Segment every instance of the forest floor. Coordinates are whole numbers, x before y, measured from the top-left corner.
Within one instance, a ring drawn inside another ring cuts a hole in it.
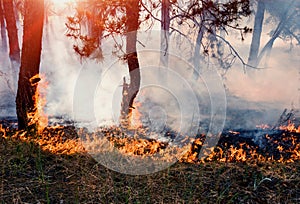
[[[288,163],[283,163],[275,161],[262,161],[228,162],[212,161],[201,163],[178,162],[169,168],[154,174],[139,176],[133,176],[121,174],[108,169],[95,161],[91,156],[80,149],[74,147],[75,137],[72,132],[66,129],[61,129],[47,132],[47,137],[56,138],[48,141],[57,142],[68,144],[60,147],[54,151],[44,149],[47,145],[44,140],[37,144],[38,138],[29,138],[23,133],[18,133],[14,130],[2,130],[0,134],[0,203],[300,203],[300,160]],[[57,138],[57,132],[63,137]]]

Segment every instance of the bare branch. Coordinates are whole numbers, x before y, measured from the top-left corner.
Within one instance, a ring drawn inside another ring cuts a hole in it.
[[[216,37],[220,39],[229,46],[230,49],[240,61],[243,65],[245,67],[249,67],[255,69],[260,69],[258,70],[264,69],[268,69],[266,68],[261,68],[253,66],[252,66],[246,63],[243,59],[238,53],[235,49],[231,44],[231,43],[221,36],[217,34],[215,34]]]

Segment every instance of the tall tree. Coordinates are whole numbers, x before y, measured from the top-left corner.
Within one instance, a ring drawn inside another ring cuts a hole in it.
[[[25,11],[24,20],[24,29],[22,51],[20,72],[19,75],[18,87],[16,101],[16,105],[18,121],[18,125],[19,129],[26,129],[30,128],[32,122],[30,116],[36,112],[37,108],[37,86],[40,79],[38,75],[39,75],[40,62],[42,45],[42,40],[44,17],[44,0],[25,0],[25,4],[24,7]],[[33,124],[34,126],[37,124]]]
[[[257,59],[259,51],[260,45],[261,36],[263,24],[265,9],[265,4],[264,0],[258,0],[257,5],[257,10],[255,15],[254,26],[253,32],[252,39],[249,56],[248,60],[248,64],[255,66],[257,65]]]
[[[5,25],[4,16],[4,12],[3,7],[2,0],[0,0],[0,26],[1,32],[0,30],[1,34],[1,38],[4,45],[5,44],[4,40],[6,40],[5,37],[5,32],[6,34],[5,29]]]
[[[177,1],[165,0],[157,1],[151,0],[147,1],[139,0],[117,0],[108,2],[104,0],[90,0],[84,3],[89,6],[93,6],[96,11],[92,12],[96,17],[93,19],[102,20],[100,24],[103,28],[103,38],[116,34],[126,35],[126,56],[130,77],[129,85],[124,78],[123,89],[123,98],[121,108],[121,119],[126,120],[130,115],[135,98],[138,93],[140,86],[140,73],[138,55],[136,50],[137,32],[139,25],[145,21],[150,21],[150,25],[154,25],[154,21],[157,20],[161,23],[162,34],[161,49],[162,53],[167,55],[169,43],[168,36],[174,33],[178,33],[190,39],[196,39],[188,35],[196,30],[199,34],[197,39],[198,43],[197,53],[200,53],[200,45],[204,45],[203,41],[207,44],[204,52],[207,53],[207,47],[214,48],[216,44],[217,38],[222,40],[229,46],[231,53],[238,54],[223,35],[217,35],[221,29],[224,36],[227,28],[231,28],[246,32],[250,30],[246,27],[241,27],[236,24],[242,17],[249,16],[251,13],[249,6],[249,0],[232,0],[221,3],[217,0],[198,0],[186,1],[184,7],[181,7]],[[75,51],[83,57],[90,57],[98,45],[93,42],[93,32],[88,35],[83,35],[81,27],[86,16],[86,11],[82,11],[77,13],[75,17],[69,18],[69,22],[67,23],[68,31],[67,35],[74,38],[78,44],[74,46]],[[116,45],[114,49],[119,49],[122,51],[122,43]],[[161,17],[157,17],[154,13],[161,13]],[[212,57],[217,51],[213,50]],[[221,50],[220,58],[224,55]],[[94,21],[90,18],[89,23]],[[238,56],[241,61],[243,59]],[[157,12],[158,8],[160,12]]]
[[[1,31],[3,27],[4,28],[5,27],[4,16],[4,12],[2,2],[2,0],[0,0],[0,21]]]
[[[271,4],[269,1],[268,4],[265,2],[266,6],[266,8],[271,15],[272,18],[275,18],[278,23],[275,29],[270,33],[271,37],[261,50],[257,58],[257,60],[256,64],[258,65],[265,56],[266,56],[267,61],[268,60],[275,41],[277,39],[280,37],[284,38],[284,34],[289,36],[294,37],[299,40],[299,39],[296,35],[292,35],[295,34],[290,30],[298,30],[299,32],[299,19],[298,21],[300,14],[300,5],[297,1],[293,0],[290,0],[285,2],[279,1],[275,1]],[[276,6],[277,9],[274,9],[274,6]],[[273,5],[274,2],[275,5]]]
[[[98,7],[93,7],[89,13],[88,16],[88,22],[89,36],[90,36],[92,41],[95,46],[94,54],[96,58],[100,58],[101,59],[103,58],[102,54],[101,43],[101,39],[103,36],[103,30],[104,32],[103,24],[102,19],[103,21],[103,13],[96,8]],[[93,4],[97,3],[98,2],[94,2]]]
[[[130,78],[130,84],[126,84],[124,80],[123,89],[123,95],[121,111],[121,119],[126,128],[129,124],[128,123],[131,116],[134,100],[139,92],[141,76],[140,75],[139,61],[138,58],[136,45],[137,39],[137,31],[139,27],[139,0],[128,0],[125,5],[126,11],[126,58],[128,66]]]
[[[13,0],[3,0],[4,16],[5,16],[7,31],[8,31],[9,47],[10,48],[9,55],[12,60],[19,62],[20,60],[20,50],[19,46],[18,33],[16,25],[15,11],[14,10]]]
[[[102,38],[119,34],[126,37],[126,50],[125,57],[121,57],[122,59],[126,59],[130,78],[130,82],[126,82],[124,77],[123,91],[123,95],[121,107],[121,121],[123,126],[128,126],[130,121],[129,119],[133,108],[133,104],[139,90],[141,77],[140,74],[139,63],[136,44],[137,42],[137,33],[140,23],[140,0],[119,0],[108,2],[105,0],[90,0],[87,2],[81,2],[76,14],[75,17],[69,17],[66,25],[68,29],[67,36],[71,37],[77,40],[80,39],[80,44],[74,45],[74,49],[81,57],[100,58],[103,56],[96,53],[99,47],[101,53],[101,42]],[[88,30],[87,34],[83,34],[82,25],[87,25]],[[123,51],[123,46],[118,44],[114,47]]]
[[[228,34],[227,30],[232,29],[240,31],[243,40],[243,34],[252,30],[246,26],[241,26],[240,23],[242,18],[250,15],[251,13],[249,0],[230,0],[226,1],[214,0],[193,0],[189,1],[186,1],[184,8],[178,4],[174,14],[171,18],[172,22],[172,31],[174,31],[180,35],[196,40],[193,59],[195,68],[194,71],[194,77],[197,79],[199,75],[200,67],[200,59],[201,48],[203,48],[203,55],[217,60],[223,68],[227,69],[231,66],[233,62],[230,58],[237,58],[246,66],[247,64],[241,57],[232,45],[225,38],[225,34]],[[231,57],[224,57],[224,45],[229,47]],[[219,49],[220,44],[223,48]]]
[[[168,47],[169,43],[170,27],[170,0],[162,0],[161,5],[161,49],[160,47],[161,51],[160,61],[163,66],[167,66],[168,64]]]

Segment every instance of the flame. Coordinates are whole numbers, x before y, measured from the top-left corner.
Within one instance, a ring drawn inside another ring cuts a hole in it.
[[[133,107],[135,108],[132,108],[129,116],[129,128],[127,129],[137,129],[142,127],[143,125],[141,121],[142,114],[139,111],[140,106],[141,108],[141,103],[139,102],[134,102]]]
[[[256,125],[256,128],[261,129],[265,129],[263,130],[267,129],[270,129],[271,127],[267,124],[259,124],[261,125]]]
[[[281,163],[289,163],[297,161],[300,159],[300,150],[299,135],[293,135],[300,132],[300,127],[296,127],[293,123],[290,123],[286,126],[280,126],[279,130],[282,130],[286,132],[281,132],[275,133],[271,135],[265,133],[264,138],[267,140],[266,145],[269,145],[268,151],[261,149],[257,146],[252,146],[246,143],[238,143],[234,145],[223,144],[214,148],[208,149],[205,154],[206,158],[198,158],[198,152],[202,147],[202,143],[200,139],[196,139],[190,149],[180,160],[184,162],[201,163],[212,161],[227,162],[260,162],[273,161]],[[267,125],[262,125],[260,126],[256,126],[262,129],[272,129]],[[239,132],[229,131],[230,134],[234,136],[240,134]]]
[[[191,163],[203,163],[212,161],[227,162],[267,162],[290,163],[295,162],[300,160],[300,139],[298,134],[299,127],[297,128],[292,124],[280,128],[288,132],[265,135],[264,138],[269,146],[267,151],[261,149],[257,146],[245,142],[231,144],[225,143],[219,144],[216,148],[211,148],[206,151],[205,158],[199,158],[199,153],[203,145],[205,135],[201,135],[201,137],[196,139],[188,139],[187,145],[181,147],[171,146],[167,143],[152,139],[145,139],[149,133],[144,128],[140,128],[134,131],[135,136],[130,135],[132,131],[128,133],[119,127],[110,127],[100,128],[96,133],[89,133],[79,132],[79,135],[85,134],[87,139],[83,141],[78,138],[78,134],[75,128],[59,126],[53,127],[46,127],[42,132],[39,138],[27,136],[25,132],[18,132],[11,138],[17,138],[25,142],[33,141],[40,146],[42,150],[57,154],[68,154],[92,152],[98,153],[102,151],[113,151],[116,149],[123,155],[129,156],[148,157],[154,158],[158,154],[166,161],[174,160],[174,156],[182,162]],[[0,137],[8,138],[6,132],[10,130],[0,125]],[[231,133],[235,135],[236,131]],[[185,152],[183,156],[181,154]],[[183,157],[177,157],[178,155]]]
[[[188,149],[184,147],[169,146],[167,142],[158,141],[158,140],[144,138],[147,136],[147,132],[143,128],[136,130],[133,137],[130,132],[123,132],[122,128],[118,127],[112,127],[110,128],[101,128],[98,132],[92,133],[86,133],[84,139],[83,144],[87,151],[93,155],[112,153],[118,152],[120,156],[127,156],[131,158],[147,158],[152,160],[170,162],[176,160],[181,156],[183,151],[187,151]]]
[[[38,126],[38,132],[41,133],[44,128],[48,125],[48,116],[45,114],[44,109],[45,106],[47,101],[46,100],[46,91],[48,86],[48,82],[44,79],[47,78],[43,75],[40,75],[38,74],[36,75],[30,79],[30,81],[34,81],[36,79],[43,79],[38,83],[36,92],[34,97],[35,105],[36,109],[35,112],[28,113],[29,125],[37,124]]]
[[[280,130],[284,130],[289,132],[300,133],[300,124],[297,128],[294,123],[291,123],[290,120],[287,126],[280,126],[279,128]]]
[[[0,138],[1,136],[5,138],[6,138],[6,131],[0,123]]]
[[[275,161],[281,163],[288,162],[286,163],[291,163],[296,161],[300,159],[300,146],[293,150],[288,150],[285,152],[290,152],[291,154],[290,158],[285,159],[281,154],[279,159],[274,159],[273,155],[272,157],[265,156],[259,153],[258,153],[256,149],[252,149],[244,150],[243,148],[233,147],[235,146],[230,146],[230,148],[226,150],[221,149],[223,148],[218,147],[216,148],[209,154],[204,158],[201,158],[201,160],[197,161],[197,153],[193,152],[189,152],[180,159],[181,162],[196,163],[203,163],[213,161],[225,162],[229,163],[234,162],[258,162]],[[281,147],[279,147],[279,151],[283,151]]]
[[[5,139],[11,139],[16,141],[20,141],[28,143],[33,143],[39,145],[42,150],[45,151],[49,152],[53,154],[62,154],[71,155],[77,153],[86,153],[86,152],[79,138],[76,137],[76,132],[69,134],[74,130],[70,130],[70,127],[57,126],[55,127],[48,127],[43,130],[40,134],[39,137],[37,137],[33,135],[29,135],[29,133],[25,131],[20,131],[16,132],[13,136],[8,137]],[[1,133],[0,136],[1,138]]]

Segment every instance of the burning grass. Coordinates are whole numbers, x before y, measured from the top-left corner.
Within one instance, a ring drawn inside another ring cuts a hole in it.
[[[259,134],[259,138],[249,137],[243,137],[243,133],[232,131],[225,132],[221,137],[217,147],[210,150],[206,157],[199,158],[199,153],[205,139],[205,135],[198,135],[196,139],[187,137],[180,140],[181,146],[176,145],[170,135],[176,135],[176,133],[165,132],[165,136],[169,141],[164,141],[147,138],[148,132],[142,128],[127,131],[119,127],[100,128],[97,132],[91,133],[84,128],[80,129],[70,126],[66,127],[62,126],[50,127],[45,128],[42,133],[34,136],[27,132],[5,129],[0,126],[0,134],[3,138],[17,140],[24,142],[32,142],[40,146],[43,151],[48,151],[54,154],[65,154],[69,155],[77,153],[100,153],[117,149],[120,153],[128,156],[151,157],[157,154],[161,154],[166,158],[176,154],[180,162],[195,163],[202,163],[210,161],[229,162],[261,162],[272,161],[286,163],[294,162],[300,160],[300,125],[297,129],[292,123],[287,126],[281,126],[276,130],[265,130]],[[257,130],[252,133],[257,136]]]
[[[268,129],[260,133],[259,130],[254,130],[250,132],[253,136],[243,137],[243,133],[233,131],[229,131],[223,134],[216,148],[212,149],[211,153],[206,155],[208,156],[199,160],[198,153],[202,146],[202,142],[201,138],[196,139],[192,146],[190,151],[182,158],[182,161],[195,162],[204,162],[216,160],[222,162],[261,162],[272,161],[286,163],[294,162],[300,160],[300,135],[297,128],[293,126],[288,126],[284,127],[282,126],[277,130]]]
[[[1,177],[0,199],[5,203],[20,203],[24,202],[35,203],[93,203],[179,203],[185,202],[198,203],[264,203],[268,202],[275,203],[296,203],[300,201],[299,197],[300,193],[299,136],[298,128],[283,127],[268,134],[263,134],[262,139],[265,145],[260,146],[250,139],[241,137],[242,132],[229,131],[222,136],[217,148],[205,159],[199,159],[198,154],[205,136],[201,134],[189,147],[189,151],[173,166],[163,171],[148,176],[132,176],[120,174],[107,169],[97,162],[87,153],[78,136],[78,131],[73,127],[58,126],[45,128],[41,135],[35,135],[6,128],[0,128],[0,149]],[[112,128],[103,128],[99,130],[109,143],[120,150],[122,154],[137,156],[151,156],[167,149],[168,143],[145,138],[140,137],[144,134],[142,130],[135,132],[139,137],[129,137],[122,129],[116,127]]]

